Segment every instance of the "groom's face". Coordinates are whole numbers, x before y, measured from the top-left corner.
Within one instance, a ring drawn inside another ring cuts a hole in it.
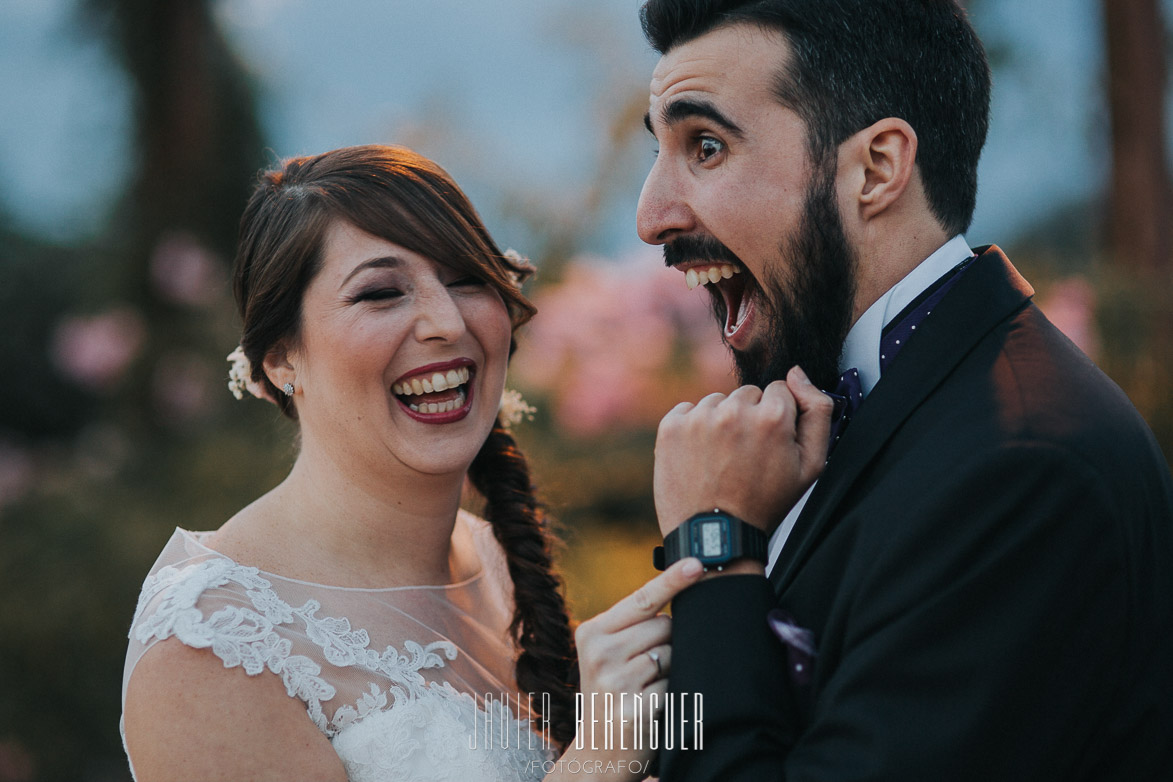
[[[645,242],[664,245],[666,263],[684,272],[688,285],[707,283],[726,343],[732,348],[742,382],[763,385],[782,376],[797,363],[822,387],[834,386],[840,352],[852,315],[854,257],[842,228],[836,197],[836,160],[814,163],[808,152],[805,124],[797,114],[779,103],[772,88],[789,50],[781,33],[735,24],[718,29],[666,52],[653,74],[648,122],[660,148],[641,194],[637,218],[639,233]]]

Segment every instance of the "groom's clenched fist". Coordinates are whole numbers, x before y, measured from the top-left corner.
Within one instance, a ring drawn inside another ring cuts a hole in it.
[[[820,473],[825,463],[833,404],[825,394],[812,385],[803,372],[795,366],[784,381],[776,381],[763,389],[744,385],[728,395],[711,394],[695,405],[683,402],[667,414],[660,423],[655,449],[654,494],[661,531],[665,536],[693,514],[718,508],[770,533]]]

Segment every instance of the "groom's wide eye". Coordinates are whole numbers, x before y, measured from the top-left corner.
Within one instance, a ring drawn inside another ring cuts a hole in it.
[[[703,137],[698,140],[698,157],[702,163],[707,161],[724,150],[724,144],[717,139],[710,137]]]

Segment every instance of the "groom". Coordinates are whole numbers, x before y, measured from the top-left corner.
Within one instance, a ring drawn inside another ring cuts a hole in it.
[[[1047,321],[1031,301],[1033,291],[997,247],[970,249],[964,238],[976,199],[976,167],[987,129],[990,77],[982,46],[954,0],[650,0],[641,11],[645,34],[662,57],[652,76],[647,124],[660,148],[639,200],[638,229],[691,284],[706,283],[745,388],[676,408],[662,422],[656,448],[656,503],[668,561],[699,553],[713,567],[674,601],[671,691],[703,693],[703,749],[664,753],[663,780],[1156,780],[1173,772],[1173,480],[1151,433],[1120,390]],[[835,397],[811,396],[806,378]]]

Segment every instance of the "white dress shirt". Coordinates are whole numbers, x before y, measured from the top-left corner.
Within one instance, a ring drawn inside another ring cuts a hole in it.
[[[858,369],[862,393],[865,399],[880,378],[880,343],[883,330],[893,318],[936,281],[973,253],[964,237],[958,234],[939,248],[875,301],[855,323],[846,338],[839,365],[840,373],[850,368]],[[783,547],[813,489],[813,484],[791,510],[769,539],[767,573],[772,571]]]

